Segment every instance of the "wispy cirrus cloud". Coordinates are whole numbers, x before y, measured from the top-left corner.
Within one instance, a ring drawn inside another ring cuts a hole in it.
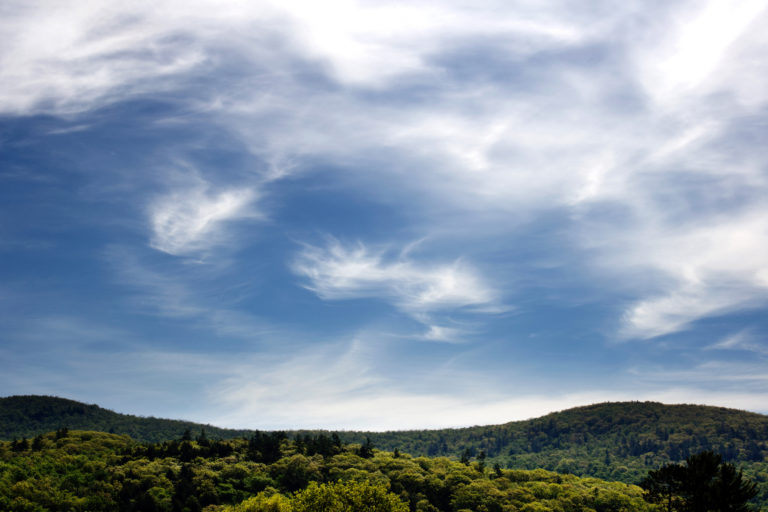
[[[2,81],[7,85],[0,96],[0,111],[19,114],[46,112],[60,114],[72,114],[125,97],[159,89],[170,90],[178,74],[188,71],[205,60],[205,56],[194,46],[180,46],[170,37],[177,31],[167,23],[158,23],[140,4],[122,5],[99,2],[68,6],[47,2],[11,2],[4,5],[0,33],[8,44],[0,54]]]
[[[717,89],[728,89],[739,93],[740,99],[749,103],[756,98],[750,90],[765,99],[765,95],[745,84],[734,74],[722,71],[745,64],[740,57],[728,62],[735,56],[744,57],[743,51],[754,52],[760,47],[754,43],[760,40],[765,41],[765,35],[756,29],[766,17],[768,4],[763,0],[744,0],[732,3],[713,0],[690,3],[688,7],[673,13],[663,31],[659,30],[655,41],[646,41],[636,54],[644,87],[654,100],[664,104],[668,107],[678,103],[683,95],[702,95]],[[758,66],[749,71],[742,68],[738,76],[743,76],[743,72],[758,74],[765,64],[760,64],[758,59]]]
[[[174,191],[155,200],[150,207],[150,218],[152,231],[151,246],[160,251],[177,256],[200,253],[226,242],[226,224],[241,219],[259,217],[252,205],[258,196],[253,188],[228,189],[212,193],[206,183],[192,187]]]
[[[487,305],[496,301],[496,293],[474,268],[460,260],[448,264],[434,263],[417,263],[406,257],[388,257],[385,250],[371,250],[363,244],[345,245],[336,240],[331,240],[326,247],[305,246],[293,263],[292,268],[295,273],[308,279],[307,287],[323,299],[332,300],[359,298],[381,298],[389,301],[405,311],[417,313],[446,309]]]
[[[432,324],[427,319],[427,331],[422,335],[421,339],[428,341],[447,342],[458,342],[465,338],[467,334],[466,330],[460,328],[443,326]]]
[[[711,391],[715,397],[718,393],[722,395],[735,394],[747,398],[750,394],[755,398],[765,395],[766,383],[768,383],[768,372],[761,357],[760,360],[734,362],[719,360],[706,361],[699,364],[682,368],[660,368],[646,367],[630,369],[636,375],[639,383],[645,387],[652,385],[670,392],[676,388],[700,389],[702,393],[707,390]],[[702,396],[700,403],[710,402]],[[735,402],[726,406],[736,406]],[[761,411],[764,406],[757,408]]]
[[[452,325],[451,316],[455,314],[498,313],[509,309],[499,303],[499,294],[473,266],[459,259],[451,263],[427,261],[415,261],[409,254],[411,246],[394,255],[386,248],[372,249],[361,243],[345,244],[331,238],[325,247],[305,245],[291,265],[293,272],[307,280],[304,286],[325,300],[343,300],[367,298],[388,302],[424,325],[426,332],[412,337],[423,340],[455,343],[467,339],[473,329]]]
[[[759,113],[766,100],[759,83],[765,84],[764,60],[758,55],[762,36],[757,27],[765,16],[764,2],[744,1],[732,9],[720,2],[692,2],[659,10],[656,22],[629,23],[639,6],[629,4],[589,29],[554,30],[560,17],[552,4],[536,10],[525,23],[508,25],[513,38],[527,32],[523,25],[553,28],[511,56],[498,54],[502,38],[489,45],[472,34],[473,24],[462,30],[448,23],[439,34],[465,34],[458,45],[438,45],[433,53],[413,54],[419,65],[401,67],[411,83],[430,92],[431,101],[402,104],[366,103],[365,98],[330,89],[311,94],[312,99],[298,115],[292,111],[280,119],[291,130],[271,132],[267,147],[289,152],[292,145],[299,153],[370,166],[360,155],[383,152],[390,160],[353,175],[370,192],[417,196],[435,232],[457,231],[465,221],[493,236],[514,235],[515,226],[553,211],[568,212],[573,222],[572,239],[577,247],[595,248],[594,239],[600,237],[599,257],[590,263],[611,282],[619,272],[628,280],[641,269],[666,278],[663,289],[649,292],[636,285],[637,298],[624,312],[625,323],[618,336],[648,338],[688,329],[696,320],[750,306],[766,296],[760,284],[761,264],[750,265],[744,272],[724,270],[738,262],[722,256],[718,212],[729,212],[729,228],[749,240],[741,253],[760,258],[762,244],[761,226],[750,219],[766,213],[758,192],[767,190],[765,158],[748,147],[738,152],[728,150],[738,143],[732,133],[759,140]],[[367,67],[329,46],[324,49],[345,70],[335,77],[348,86],[364,87],[376,74],[365,75]],[[676,250],[696,244],[691,256],[702,280],[690,282],[688,270],[672,269],[684,259]],[[608,210],[617,213],[603,219],[601,231],[594,231],[588,220]],[[449,227],[440,223],[447,204],[453,210]],[[699,53],[704,33],[711,51]],[[468,54],[486,65],[467,65]],[[442,88],[428,77],[440,72]],[[350,38],[374,37],[348,32]],[[254,137],[246,127],[242,132],[246,139]],[[488,69],[507,73],[495,77]],[[605,40],[622,41],[607,47]],[[325,114],[332,104],[333,119]],[[700,260],[723,260],[719,265]],[[392,83],[379,77],[378,85]]]
[[[642,240],[634,240],[631,246],[639,255],[625,254],[624,264],[644,266],[662,273],[665,279],[664,292],[633,304],[626,312],[624,334],[630,337],[649,338],[682,330],[698,319],[726,313],[735,309],[746,309],[760,307],[768,301],[768,264],[763,255],[768,253],[768,213],[759,210],[746,212],[738,216],[729,216],[704,225],[684,227],[667,231],[660,229],[646,235]]]
[[[211,332],[218,341],[235,340],[258,342],[265,333],[270,332],[275,328],[267,320],[240,306],[239,302],[247,292],[242,290],[244,285],[241,279],[222,274],[221,269],[198,265],[186,267],[152,265],[127,247],[111,246],[105,252],[103,258],[115,274],[117,283],[128,292],[125,302],[131,310],[142,314],[171,319],[183,319],[186,327],[194,326],[195,330],[202,328],[207,333],[203,336],[209,340]]]
[[[166,16],[179,6],[173,1],[158,11],[127,5],[82,6],[66,13],[54,9],[41,18],[40,5],[13,5],[3,30],[26,35],[14,38],[15,51],[2,54],[11,85],[4,105],[29,112],[76,111],[143,93],[188,88],[187,75],[204,63],[222,65],[227,54],[253,66],[239,75],[245,82],[253,78],[258,87],[243,87],[237,78],[227,94],[204,88],[189,98],[266,160],[297,157],[299,163],[315,157],[368,166],[365,155],[381,153],[392,160],[359,177],[368,191],[398,189],[398,193],[424,195],[424,209],[451,207],[495,218],[513,218],[511,225],[553,209],[577,209],[580,216],[612,204],[629,213],[601,233],[608,239],[635,232],[634,247],[603,245],[604,260],[623,261],[628,253],[649,256],[641,265],[669,276],[666,289],[640,298],[626,310],[624,335],[651,337],[684,329],[697,319],[737,308],[761,296],[761,288],[742,275],[724,284],[722,273],[701,268],[718,286],[689,282],[684,274],[668,271],[677,256],[661,262],[658,255],[680,245],[667,234],[674,230],[681,239],[697,236],[680,217],[704,219],[705,213],[690,211],[659,217],[664,193],[684,204],[696,198],[700,191],[677,187],[692,174],[712,177],[714,189],[742,175],[740,188],[766,189],[765,162],[751,150],[752,162],[722,161],[727,134],[742,127],[765,103],[765,60],[759,56],[766,36],[757,28],[766,15],[765,1],[747,0],[733,4],[714,1],[693,1],[654,9],[653,21],[638,16],[639,3],[577,9],[563,2],[501,4],[491,1],[479,8],[450,3],[437,7],[429,3],[375,5],[364,2],[332,2],[319,10],[308,3],[295,10],[271,2],[250,6],[226,2],[215,9],[185,9],[185,16]],[[220,228],[244,213],[249,194],[228,190],[175,192],[157,200],[152,209],[152,246],[170,254],[191,254],[215,245]],[[402,92],[404,100],[378,102],[358,93],[368,90]],[[244,36],[271,24],[272,51]],[[575,225],[576,244],[592,245],[589,227]],[[634,274],[637,265],[607,264],[610,273]],[[718,243],[698,243],[697,253],[717,257]],[[646,239],[670,240],[668,247],[644,252]],[[408,101],[409,87],[429,94],[430,102]],[[486,222],[484,227],[496,235],[507,222]],[[40,29],[59,38],[40,46]],[[303,78],[307,72],[325,87],[312,87]],[[446,229],[434,215],[428,222],[434,230]],[[124,51],[129,47],[152,48],[149,54]],[[39,82],[37,69],[46,69],[46,84]],[[749,224],[733,225],[742,232]],[[308,172],[304,163],[295,172]]]
[[[765,343],[761,343],[762,340],[748,329],[744,329],[728,336],[704,348],[708,350],[725,350],[742,351],[758,355],[768,356],[768,347]]]
[[[650,398],[740,404],[765,403],[760,368],[750,368],[752,395],[730,388],[723,396],[704,393],[707,372],[719,372],[719,381],[738,382],[739,368],[701,366],[679,373],[638,381],[626,394],[598,392],[549,399],[529,394],[517,401],[495,395],[479,406],[476,394],[399,387],[360,352],[313,339],[318,348],[305,358],[263,351],[288,339],[267,339],[261,313],[301,324],[299,329],[347,334],[343,323],[313,314],[317,303],[295,289],[295,275],[323,301],[360,300],[361,311],[376,299],[402,312],[408,327],[387,334],[387,342],[445,359],[476,350],[533,362],[557,357],[565,344],[618,357],[621,345],[604,346],[605,339],[666,339],[631,348],[654,361],[653,350],[685,341],[684,331],[696,331],[703,320],[762,309],[768,301],[765,114],[768,103],[767,15],[765,0],[655,2],[482,1],[408,2],[335,1],[315,2],[165,0],[160,2],[91,2],[62,6],[51,1],[5,2],[0,10],[0,112],[13,122],[1,136],[13,139],[17,158],[4,190],[13,201],[0,201],[42,240],[53,240],[62,261],[82,262],[83,248],[69,245],[91,236],[93,255],[108,244],[106,260],[118,287],[100,292],[120,299],[134,317],[117,323],[113,334],[141,338],[143,332],[122,332],[140,314],[168,327],[166,348],[195,331],[198,347],[216,340],[264,338],[258,354],[221,355],[215,380],[237,375],[220,388],[233,396],[237,423],[267,413],[293,427],[302,414],[321,424],[403,426],[406,416],[434,415],[439,425],[512,419],[507,409],[542,412],[590,400]],[[330,243],[304,247],[292,261],[293,279],[283,271],[291,250],[278,240],[303,239],[307,232],[331,233],[341,239],[390,240],[392,245]],[[79,211],[78,220],[109,216],[109,227],[71,226],[72,237],[51,238],[46,221],[62,211]],[[65,193],[48,197],[40,181],[31,189],[35,165],[61,172],[84,168]],[[734,338],[714,343],[704,332],[698,353],[736,359],[756,343]],[[58,299],[40,327],[70,344],[87,325],[63,322]],[[25,271],[25,286],[44,274],[12,244],[3,251],[17,258],[6,275]],[[554,322],[564,326],[547,352],[527,350],[534,333]],[[397,251],[402,233],[428,235],[433,253]],[[217,354],[179,359],[175,382],[183,382]],[[270,243],[239,235],[269,207],[270,221],[259,224]],[[592,308],[576,323],[569,316],[585,289]],[[42,143],[60,168],[28,159]],[[527,300],[531,309],[507,318],[491,314]],[[284,413],[275,386],[283,386],[297,407]],[[90,200],[107,206],[119,194],[126,208],[81,209]],[[390,423],[370,420],[382,409],[399,411]],[[35,210],[15,207],[25,186]],[[73,262],[65,297],[83,269]],[[44,196],[61,201],[55,211],[35,202]],[[132,359],[140,378],[150,354]],[[160,365],[171,365],[175,353],[156,354]],[[307,377],[304,389],[290,381],[297,371]],[[266,275],[263,292],[253,294],[260,272]],[[416,321],[421,334],[399,336]],[[45,271],[58,272],[64,264],[51,260]],[[413,345],[412,339],[455,343]],[[167,161],[191,164],[181,172]],[[6,302],[18,301],[20,286]],[[114,155],[142,155],[116,161]],[[376,223],[357,222],[369,214]]]
[[[512,385],[476,371],[456,372],[456,368],[422,368],[417,378],[411,375],[395,380],[384,372],[374,343],[364,339],[355,339],[350,342],[336,343],[331,346],[317,347],[286,357],[275,355],[254,357],[232,364],[230,374],[207,389],[212,401],[222,406],[213,423],[238,428],[254,428],[253,422],[269,418],[270,423],[256,425],[257,428],[310,428],[383,430],[417,428],[440,428],[469,425],[496,424],[540,416],[550,412],[602,401],[652,400],[667,403],[689,403],[717,405],[755,410],[755,404],[768,397],[764,389],[766,373],[754,364],[741,378],[736,374],[745,367],[704,366],[685,373],[640,371],[634,385],[615,387],[608,391],[577,382],[565,392],[542,394],[518,384]],[[702,390],[689,383],[714,373],[720,388],[716,390]],[[272,391],[277,383],[282,393],[276,394]],[[635,388],[641,381],[642,389]]]

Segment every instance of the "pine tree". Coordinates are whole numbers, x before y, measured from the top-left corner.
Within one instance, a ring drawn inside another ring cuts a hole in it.
[[[366,442],[361,445],[359,452],[359,456],[363,458],[369,458],[373,457],[373,449],[374,447],[372,442],[369,437],[366,437]]]
[[[729,463],[724,463],[721,456],[709,450],[687,457],[685,464],[669,464],[649,473],[639,484],[646,490],[645,497],[647,501],[661,504],[667,512],[747,512],[751,510],[747,502],[757,495],[756,485],[743,477],[742,473]]]

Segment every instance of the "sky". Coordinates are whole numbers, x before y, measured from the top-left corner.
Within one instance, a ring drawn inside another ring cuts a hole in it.
[[[768,413],[768,59],[768,0],[590,1],[539,0],[423,1],[84,1],[6,0],[0,7],[0,395],[41,394],[70,398],[137,415],[187,419],[227,427],[263,429],[317,428],[382,430],[502,423],[602,401],[637,400],[717,405]]]

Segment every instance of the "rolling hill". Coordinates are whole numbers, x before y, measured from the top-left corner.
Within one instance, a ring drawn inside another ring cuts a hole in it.
[[[339,438],[348,443],[363,443],[368,437],[377,448],[390,451],[397,450],[417,456],[444,456],[481,462],[490,467],[496,464],[503,468],[541,469],[636,484],[650,470],[672,461],[681,461],[691,454],[710,449],[723,455],[724,459],[743,468],[745,475],[760,484],[760,500],[768,503],[768,416],[734,409],[696,405],[668,405],[652,402],[621,402],[596,404],[553,413],[540,418],[497,425],[454,429],[377,432],[338,431]],[[96,406],[54,397],[17,396],[0,399],[0,438],[8,440],[19,437],[30,437],[63,427],[126,434],[137,440],[154,442],[179,438],[186,429],[197,432],[204,428],[209,438],[228,439],[250,436],[254,431],[224,429],[182,421],[140,417],[116,413]],[[291,431],[289,437],[316,435],[323,431]]]
[[[672,461],[681,461],[691,454],[706,450],[717,451],[727,461],[766,469],[765,462],[768,451],[768,416],[739,410],[699,405],[668,405],[652,402],[620,402],[595,404],[554,413],[535,419],[496,425],[453,429],[387,432],[383,433],[346,433],[341,438],[353,442],[362,442],[368,435],[376,446],[389,450],[398,449],[415,455],[467,457],[476,458],[484,453],[488,463],[499,463],[502,467],[537,468],[615,480],[636,482],[650,470]]]
[[[27,395],[0,398],[0,440],[11,440],[15,438],[30,437],[51,432],[63,427],[78,430],[87,430],[128,435],[137,441],[154,442],[179,438],[188,429],[199,432],[203,427],[210,436],[223,439],[228,439],[247,436],[251,431],[223,429],[186,421],[137,416],[117,413],[101,407],[63,398],[49,396]]]

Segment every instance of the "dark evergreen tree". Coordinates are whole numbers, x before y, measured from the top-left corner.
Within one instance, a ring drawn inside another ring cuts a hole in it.
[[[182,462],[190,462],[194,459],[195,455],[195,451],[193,445],[188,441],[183,441],[180,446],[179,455],[179,460]]]
[[[194,481],[194,472],[189,464],[183,464],[179,476],[174,485],[174,493],[172,499],[172,510],[180,512],[187,510],[191,512],[198,512],[200,509],[199,503],[195,495],[196,491],[196,487]]]
[[[249,460],[270,464],[278,460],[281,456],[281,452],[280,445],[287,437],[284,432],[272,432],[268,434],[262,432],[256,431],[248,441],[247,456]]]
[[[370,438],[366,436],[366,441],[361,446],[359,452],[359,456],[363,458],[369,458],[373,457],[373,450],[374,446]]]
[[[198,436],[196,440],[199,445],[201,446],[208,447],[210,443],[206,435],[205,428],[201,428],[201,432],[199,436]]]
[[[721,464],[717,477],[713,483],[711,497],[713,506],[713,510],[725,512],[747,512],[751,510],[747,503],[758,494],[757,487],[755,483],[748,480],[743,477],[741,470],[737,470],[732,464]]]
[[[746,447],[746,456],[748,460],[756,462],[761,462],[763,459],[762,451],[759,444],[755,440],[751,440]]]
[[[756,484],[749,481],[731,463],[724,463],[721,456],[709,450],[687,457],[685,464],[669,464],[649,473],[639,484],[646,490],[646,501],[662,504],[668,512],[747,512],[751,510],[747,502],[757,495]]]
[[[485,451],[483,450],[478,454],[477,458],[478,464],[478,471],[482,473],[485,469],[485,461],[487,456]]]

